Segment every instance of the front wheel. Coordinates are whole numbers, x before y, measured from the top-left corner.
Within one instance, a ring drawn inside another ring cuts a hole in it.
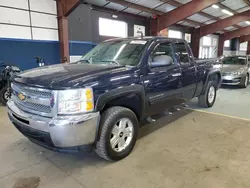
[[[249,75],[247,74],[244,80],[244,82],[241,86],[241,87],[246,88],[247,88],[249,81]]]
[[[100,131],[97,143],[96,144],[96,153],[101,157],[107,160],[112,161],[117,161],[122,159],[129,155],[133,149],[135,145],[137,139],[138,131],[138,121],[136,115],[130,109],[122,107],[111,107],[105,111],[102,115],[100,126]]]
[[[11,96],[11,92],[9,87],[7,86],[3,87],[0,91],[0,102],[4,105],[6,105]]]
[[[199,106],[206,108],[209,108],[213,106],[216,99],[217,89],[217,88],[214,82],[213,81],[209,81],[208,83],[204,94],[199,96],[198,100]]]

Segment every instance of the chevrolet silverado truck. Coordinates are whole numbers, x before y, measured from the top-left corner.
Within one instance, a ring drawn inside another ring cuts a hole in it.
[[[116,161],[124,158],[130,154],[136,143],[140,122],[167,109],[191,99],[197,97],[199,105],[206,108],[212,107],[216,99],[216,93],[221,83],[221,73],[219,69],[214,69],[211,61],[206,60],[200,61],[194,59],[191,49],[185,40],[164,38],[165,37],[145,37],[143,38],[126,38],[109,40],[99,44],[77,62],[43,67],[23,72],[11,79],[12,95],[7,105],[9,118],[17,129],[33,142],[47,148],[57,151],[81,151],[90,147],[106,160]]]

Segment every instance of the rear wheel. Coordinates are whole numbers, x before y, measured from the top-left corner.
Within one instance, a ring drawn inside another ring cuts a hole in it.
[[[198,100],[199,106],[206,108],[209,108],[213,106],[216,99],[217,89],[216,85],[213,81],[209,81],[208,83],[204,94],[199,96]]]
[[[135,145],[137,139],[138,131],[138,121],[136,115],[129,109],[122,107],[111,107],[105,111],[102,115],[100,126],[100,132],[98,140],[96,146],[96,153],[101,157],[107,160],[113,161],[117,161],[122,159],[129,155],[133,149]]]
[[[11,92],[9,87],[7,86],[3,87],[0,91],[0,102],[4,105],[6,105],[11,96]]]

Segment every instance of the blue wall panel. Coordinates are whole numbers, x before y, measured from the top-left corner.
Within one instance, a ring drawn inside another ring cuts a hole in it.
[[[91,42],[74,41],[71,41],[69,42],[70,48],[70,55],[73,56],[82,56],[84,55],[94,47],[96,46],[96,44]]]
[[[3,61],[7,63],[14,64],[21,68],[23,70],[25,70],[33,68],[38,67],[35,57],[39,56],[45,59],[45,65],[49,65],[56,64],[60,63],[60,47],[58,41],[40,41],[34,40],[12,39],[8,39],[0,38],[0,61]],[[86,42],[70,41],[69,46],[70,44],[70,55],[81,56],[86,53],[96,45],[90,42]]]
[[[0,61],[3,61],[7,63],[14,64],[18,66],[23,70],[29,69],[33,68],[38,67],[35,57],[38,56],[44,58],[46,64],[56,64],[60,62],[59,42],[53,41],[42,41],[11,39],[0,39]]]

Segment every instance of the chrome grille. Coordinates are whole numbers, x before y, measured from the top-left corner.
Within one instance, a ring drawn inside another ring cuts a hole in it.
[[[21,110],[35,114],[47,116],[52,116],[52,109],[50,103],[50,102],[52,98],[52,91],[38,88],[24,86],[19,84],[13,83],[12,86],[12,95],[11,97],[15,103]],[[18,94],[21,94],[25,96],[25,100],[21,100],[18,96]]]
[[[222,76],[227,76],[232,74],[229,72],[224,72],[223,71]]]

